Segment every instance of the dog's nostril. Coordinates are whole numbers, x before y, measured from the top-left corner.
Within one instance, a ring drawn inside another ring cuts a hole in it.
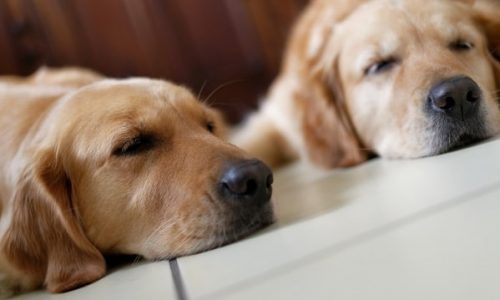
[[[241,178],[234,176],[233,177],[227,178],[222,182],[223,188],[235,194],[242,195],[250,194],[255,191],[257,185],[255,181],[250,179],[250,180],[245,179],[247,178]]]
[[[466,94],[466,99],[467,101],[472,103],[476,102],[480,99],[480,95],[479,94],[474,92],[475,91],[468,91],[467,96]]]
[[[436,106],[437,107],[444,110],[451,108],[455,105],[455,100],[450,96],[446,97],[442,97],[435,100],[434,103]]]
[[[242,195],[254,195],[258,188],[258,184],[255,179],[249,178],[251,179],[241,178],[242,179],[237,178],[233,178],[225,182],[222,182],[223,188],[229,191],[230,191],[235,194]]]
[[[256,181],[257,180],[251,179],[247,181],[246,187],[246,191],[245,189],[244,194],[251,195],[255,194],[256,190],[257,192],[258,185]]]

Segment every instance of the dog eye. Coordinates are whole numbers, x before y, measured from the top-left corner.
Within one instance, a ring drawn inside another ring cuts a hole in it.
[[[498,61],[500,61],[500,53],[499,53],[494,50],[491,51],[493,57]]]
[[[461,40],[458,40],[450,44],[450,49],[457,51],[466,51],[471,49],[474,48],[474,44],[473,43]]]
[[[206,125],[206,129],[211,133],[213,133],[215,130],[215,123],[211,121],[207,121]]]
[[[113,151],[113,154],[117,156],[122,156],[135,155],[142,152],[146,151],[150,149],[154,146],[155,142],[154,137],[147,135],[140,135],[128,141],[124,144],[120,146]]]
[[[367,68],[365,70],[365,75],[372,75],[384,72],[389,70],[396,65],[398,61],[396,59],[392,58],[387,58],[389,59],[384,59],[375,63],[371,65]]]

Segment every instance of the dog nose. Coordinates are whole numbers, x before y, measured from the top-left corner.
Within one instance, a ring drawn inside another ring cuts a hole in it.
[[[262,204],[270,200],[272,192],[273,175],[270,168],[260,161],[255,159],[253,160],[246,160],[234,162],[229,165],[223,173],[220,180],[222,198],[235,200],[248,203]]]
[[[433,111],[437,113],[443,113],[455,119],[464,121],[477,113],[481,97],[481,91],[478,85],[471,78],[464,76],[459,76],[444,80],[431,88],[429,95],[429,100]]]

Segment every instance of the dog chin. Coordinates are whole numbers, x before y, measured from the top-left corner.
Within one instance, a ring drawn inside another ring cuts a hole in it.
[[[224,232],[220,233],[216,236],[216,240],[220,240],[220,244],[215,243],[213,248],[220,246],[230,243],[248,236],[260,229],[274,223],[275,219],[273,211],[272,205],[273,204],[269,203],[262,207],[259,213],[254,215],[247,218],[239,218],[232,222]]]
[[[431,146],[432,152],[428,155],[436,155],[460,149],[477,143],[493,136],[493,135],[487,127],[485,120],[480,116],[463,121],[455,122],[451,122],[445,117],[434,119],[433,128],[437,128],[439,130],[432,135]]]
[[[268,203],[261,207],[259,212],[248,216],[249,217],[240,217],[237,219],[228,221],[222,230],[220,230],[212,235],[206,237],[203,241],[199,242],[197,247],[192,248],[189,253],[185,253],[184,255],[188,255],[195,254],[220,247],[242,239],[254,233],[259,230],[272,224],[275,222],[275,218],[272,205],[271,203]]]
[[[482,133],[474,134],[465,133],[457,136],[451,136],[449,135],[441,138],[441,141],[437,143],[438,147],[435,148],[435,152],[430,155],[436,155],[454,151],[465,148],[465,147],[472,146],[491,137],[492,136],[486,133]]]
[[[246,237],[263,228],[270,225],[275,222],[275,220],[272,205],[269,203],[262,207],[259,213],[247,218],[241,218],[236,220],[227,226],[225,230],[215,235],[212,241],[206,248],[201,250],[202,251],[211,249],[226,245],[228,244]]]

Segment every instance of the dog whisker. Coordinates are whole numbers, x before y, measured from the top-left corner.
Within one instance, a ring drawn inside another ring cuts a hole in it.
[[[219,102],[216,100],[215,100],[209,104],[211,105],[209,106],[220,107],[238,107],[241,105],[237,103],[223,102]]]
[[[197,95],[197,99],[201,99],[201,96],[207,83],[207,80],[205,80],[200,88],[200,89]],[[204,103],[203,100],[202,103]]]
[[[202,103],[207,104],[207,102],[210,107],[211,105],[211,103],[209,102],[214,95],[219,92],[223,89],[235,84],[238,83],[244,82],[244,80],[231,80],[233,81],[229,81],[220,85],[213,90],[212,91],[202,102]]]

